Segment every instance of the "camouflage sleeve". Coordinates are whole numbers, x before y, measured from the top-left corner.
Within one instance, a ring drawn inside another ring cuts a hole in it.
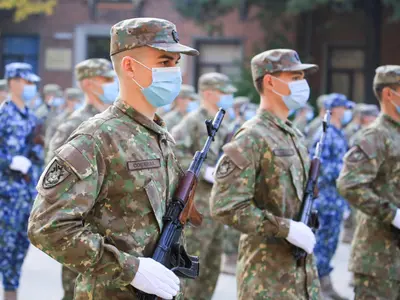
[[[40,179],[37,186],[38,194],[31,212],[28,227],[28,235],[32,244],[66,266],[80,273],[89,273],[96,277],[101,284],[118,287],[125,286],[130,284],[136,273],[139,263],[137,258],[116,248],[105,236],[92,232],[90,227],[85,226],[85,219],[89,217],[96,202],[106,197],[107,189],[103,182],[106,170],[105,163],[100,150],[100,142],[95,142],[91,136],[81,135],[75,138],[58,150],[55,157],[47,167]]]
[[[290,220],[278,217],[274,215],[266,209],[261,209],[256,206],[254,201],[255,187],[257,179],[257,173],[260,169],[261,161],[270,158],[272,154],[268,146],[263,144],[262,138],[252,134],[250,130],[246,130],[239,131],[233,141],[224,146],[224,154],[218,163],[215,174],[215,182],[213,186],[210,201],[211,213],[213,217],[245,234],[255,234],[265,236],[272,236],[286,238],[288,234]]]
[[[47,145],[48,149],[46,156],[45,162],[48,163],[51,161],[54,156],[55,151],[59,148],[65,143],[76,128],[75,124],[73,124],[72,120],[71,120],[59,125],[53,136],[48,139],[45,141],[49,141],[48,146]]]
[[[0,170],[8,169],[12,161],[12,156],[9,151],[12,147],[13,143],[10,131],[11,130],[8,124],[8,119],[10,116],[7,109],[3,109],[0,114]]]
[[[378,171],[384,160],[384,148],[385,143],[384,138],[379,132],[367,131],[360,140],[356,141],[352,148],[346,154],[344,158],[344,166],[337,181],[337,184],[340,194],[358,209],[366,214],[379,219],[386,223],[390,224],[394,218],[397,207],[393,204],[388,199],[377,194],[372,184],[377,178]]]
[[[191,162],[198,142],[196,138],[198,134],[197,131],[197,123],[189,117],[185,117],[179,124],[172,128],[171,133],[176,143],[175,154],[183,169],[187,169]]]

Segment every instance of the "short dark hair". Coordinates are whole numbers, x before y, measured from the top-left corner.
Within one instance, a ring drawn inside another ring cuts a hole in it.
[[[375,95],[379,102],[381,101],[382,93],[383,89],[386,87],[388,87],[392,89],[396,89],[396,88],[400,87],[400,83],[395,83],[389,84],[381,83],[383,84],[378,84],[373,86],[373,91]]]

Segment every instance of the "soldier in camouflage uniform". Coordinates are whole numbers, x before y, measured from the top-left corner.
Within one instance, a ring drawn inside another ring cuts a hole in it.
[[[179,67],[175,67],[181,54],[198,55],[198,51],[180,44],[175,25],[166,20],[151,18],[139,18],[121,21],[111,28],[111,58],[120,83],[120,95],[107,110],[80,125],[64,145],[55,152],[55,156],[46,169],[37,186],[39,194],[31,214],[28,232],[31,242],[37,247],[68,267],[79,273],[75,286],[74,300],[93,299],[112,299],[127,300],[137,299],[136,289],[170,300],[179,292],[179,280],[174,273],[150,258],[163,228],[162,218],[183,172],[173,152],[174,141],[168,132],[163,121],[155,114],[156,108],[173,102],[180,90],[181,76]],[[183,299],[180,293],[176,299]],[[164,97],[159,97],[161,90]]]
[[[77,127],[84,121],[105,110],[109,105],[113,103],[118,93],[118,84],[115,78],[115,73],[112,68],[111,62],[105,59],[98,59],[94,58],[83,61],[75,66],[75,75],[84,94],[85,98],[85,105],[70,115],[57,129],[48,143],[48,151],[46,155],[46,164],[53,158],[55,150],[57,150],[68,138]]]
[[[364,129],[371,125],[376,119],[379,115],[380,112],[378,106],[373,104],[365,104],[360,108],[360,130],[355,133],[349,140],[349,146],[351,147],[354,143],[354,141],[360,138],[363,131],[362,129]]]
[[[198,101],[199,101],[198,95],[196,94],[193,86],[187,85],[182,85],[181,90],[177,98],[174,102],[172,111],[166,113],[164,117],[163,117],[167,127],[169,131],[181,121],[186,114],[191,112],[197,109],[199,105]]]
[[[199,256],[201,269],[199,278],[194,281],[188,282],[184,293],[186,299],[201,300],[210,300],[213,294],[219,274],[223,243],[223,225],[211,219],[209,209],[209,199],[213,181],[212,174],[225,138],[228,133],[228,128],[226,123],[222,123],[220,128],[207,156],[207,165],[201,175],[198,183],[195,197],[195,201],[198,209],[204,214],[203,222],[200,228],[188,228],[186,231],[186,236],[188,252]],[[176,142],[176,155],[178,159],[182,164],[184,168],[188,168],[195,151],[201,148],[207,138],[207,133],[204,121],[213,117],[220,107],[227,109],[231,107],[234,99],[233,94],[237,90],[232,85],[228,77],[219,73],[209,73],[202,75],[199,79],[198,87],[201,100],[201,107],[186,116],[171,132]]]
[[[32,72],[31,65],[24,63],[12,63],[5,66],[5,75],[10,90],[9,98],[5,101],[0,113],[0,273],[2,274],[6,300],[15,300],[17,296],[16,292],[18,288],[22,265],[29,246],[26,230],[31,205],[35,196],[34,191],[35,183],[32,168],[33,164],[39,160],[43,160],[43,155],[33,142],[33,135],[37,120],[34,114],[28,109],[27,105],[36,95],[36,83],[41,79]]]
[[[82,101],[82,91],[77,88],[69,88],[64,91],[65,102],[66,100],[65,106],[63,110],[57,117],[53,119],[53,121],[46,130],[45,143],[47,150],[49,147],[49,143],[51,139],[54,135],[59,125],[67,119],[72,113],[80,108]]]
[[[352,114],[353,112],[352,120],[344,127],[344,131],[347,141],[348,142],[349,142],[351,137],[357,132],[361,129],[360,118],[360,113],[363,108],[365,104],[363,103],[357,103],[354,108]]]
[[[319,113],[307,126],[305,130],[306,136],[307,148],[310,149],[314,146],[315,136],[320,129],[322,124],[322,120],[325,114],[325,112],[324,101],[327,96],[328,95],[320,95],[317,99],[317,107],[319,111]]]
[[[241,232],[237,271],[238,299],[320,299],[320,287],[313,255],[309,255],[297,263],[293,255],[293,244],[311,254],[315,244],[315,238],[311,229],[303,223],[291,220],[298,215],[308,175],[310,164],[307,148],[301,142],[302,135],[287,119],[290,109],[297,109],[307,102],[310,91],[304,75],[316,70],[318,66],[310,64],[302,64],[296,52],[288,49],[278,49],[263,52],[252,58],[251,65],[253,80],[261,98],[260,107],[256,116],[244,124],[230,143],[223,147],[224,154],[218,163],[210,201],[212,215],[226,224],[235,228]]]
[[[314,113],[313,108],[311,105],[307,104],[296,111],[295,117],[293,121],[293,125],[304,135],[306,134],[306,128],[309,122],[313,121]]]
[[[37,107],[33,109],[37,118],[46,120],[47,124],[51,123],[53,118],[60,113],[60,110],[63,104],[62,94],[62,90],[60,86],[56,84],[46,84],[43,88],[43,102]]]
[[[2,104],[2,103],[6,100],[8,95],[7,86],[7,80],[3,79],[1,80],[0,81],[0,108]]]
[[[390,65],[377,67],[373,85],[375,94],[380,103],[382,112],[370,126],[362,130],[362,134],[354,142],[344,159],[344,166],[337,182],[340,192],[358,211],[357,225],[352,247],[351,259],[349,268],[355,275],[355,299],[400,299],[400,256],[399,241],[400,217],[400,117],[400,66]]]

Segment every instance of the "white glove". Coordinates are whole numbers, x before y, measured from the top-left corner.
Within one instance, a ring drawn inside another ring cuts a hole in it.
[[[214,175],[215,167],[211,167],[207,166],[205,170],[204,179],[208,182],[213,184],[215,182],[214,177]]]
[[[151,258],[141,257],[139,259],[140,261],[138,270],[131,284],[131,285],[140,290],[148,294],[155,295],[163,299],[173,299],[174,296],[176,296],[180,289],[179,282],[180,284],[179,278],[171,271],[162,265]]]
[[[309,254],[311,254],[312,253],[315,246],[316,242],[315,236],[311,229],[308,226],[301,222],[298,222],[291,220],[290,223],[289,233],[287,238],[286,239],[288,242],[300,248],[301,248]]]
[[[32,165],[31,161],[27,158],[26,157],[17,155],[13,157],[12,162],[9,167],[12,170],[19,171],[24,174],[27,174],[29,170],[29,169]]]
[[[396,212],[395,217],[392,222],[392,225],[399,229],[400,229],[400,209],[397,209]]]

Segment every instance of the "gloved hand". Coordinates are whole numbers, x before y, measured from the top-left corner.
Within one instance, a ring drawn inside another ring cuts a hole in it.
[[[180,288],[179,284],[180,282],[178,277],[171,271],[162,265],[151,258],[141,257],[139,259],[140,261],[138,270],[131,284],[131,285],[140,290],[146,293],[155,295],[164,299],[173,299],[174,296],[176,296]]]
[[[29,169],[32,165],[31,161],[27,158],[24,156],[23,156],[18,155],[13,157],[12,162],[9,167],[12,170],[19,171],[24,174],[27,174],[29,170]]]
[[[400,229],[400,209],[397,209],[396,212],[395,217],[392,222],[392,225],[397,228]]]
[[[289,233],[287,238],[286,239],[288,242],[304,250],[309,254],[311,254],[312,253],[315,246],[316,242],[315,236],[311,229],[308,226],[301,222],[298,222],[291,220],[290,223]]]
[[[204,175],[204,179],[208,182],[213,184],[215,182],[214,177],[214,175],[215,167],[206,166],[205,172]]]

